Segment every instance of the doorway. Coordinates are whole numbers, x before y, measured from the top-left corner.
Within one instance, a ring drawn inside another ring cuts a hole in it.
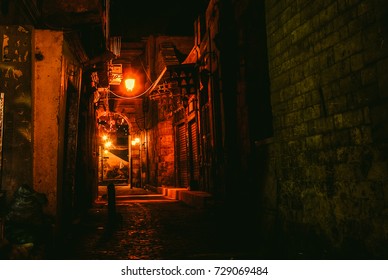
[[[110,183],[122,185],[128,185],[130,182],[130,159],[131,147],[129,141],[130,136],[128,123],[125,117],[120,114],[114,113],[106,113],[98,118],[98,132],[97,130],[99,146],[99,160],[98,169],[99,185],[106,185]]]

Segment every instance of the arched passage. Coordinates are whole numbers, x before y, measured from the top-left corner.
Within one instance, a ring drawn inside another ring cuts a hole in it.
[[[123,114],[115,112],[105,111],[97,115],[97,130],[96,132],[98,140],[99,153],[98,174],[98,185],[106,185],[110,183],[125,185],[129,184],[131,180],[130,164],[131,152],[131,140],[130,129],[131,125],[129,119]]]

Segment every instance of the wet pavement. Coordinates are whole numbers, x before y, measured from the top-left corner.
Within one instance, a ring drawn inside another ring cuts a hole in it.
[[[117,192],[116,207],[117,214],[114,224],[109,223],[108,207],[103,194],[101,199],[73,228],[70,234],[66,239],[63,248],[55,258],[60,259],[87,260],[112,260],[135,259],[151,260],[164,259],[256,259],[260,258],[259,250],[253,241],[248,240],[244,234],[236,235],[226,221],[220,221],[218,209],[197,209],[185,204],[180,201],[168,199],[158,194],[139,191],[135,194],[125,196]]]

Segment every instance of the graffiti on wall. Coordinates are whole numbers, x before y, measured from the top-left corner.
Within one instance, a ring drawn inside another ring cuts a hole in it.
[[[1,188],[4,189],[14,190],[23,183],[28,184],[32,184],[32,147],[31,140],[32,136],[31,129],[32,112],[31,91],[31,29],[28,27],[16,26],[0,26],[0,92],[2,96],[0,104],[1,109],[0,120],[1,133],[0,134],[1,150],[0,160],[2,178],[1,179]]]

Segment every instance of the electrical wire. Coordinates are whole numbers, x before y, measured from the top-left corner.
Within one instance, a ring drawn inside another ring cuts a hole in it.
[[[118,94],[115,93],[109,89],[108,88],[108,92],[112,93],[114,95],[119,98],[124,99],[135,99],[144,95],[150,90],[153,85],[152,84],[149,88],[142,93],[135,96],[129,97],[122,96]]]
[[[122,96],[115,93],[109,89],[107,89],[108,91],[109,92],[116,96],[116,97],[129,100],[134,99],[135,99],[144,95],[148,93],[148,92],[153,90],[159,82],[163,76],[167,69],[166,67],[165,67],[157,79],[151,84],[149,88],[148,88],[142,93],[135,96],[129,97]]]
[[[139,58],[140,60],[141,65],[143,69],[143,70],[145,73],[147,77],[148,81],[152,82],[152,80],[145,68],[145,67],[142,60]]]

